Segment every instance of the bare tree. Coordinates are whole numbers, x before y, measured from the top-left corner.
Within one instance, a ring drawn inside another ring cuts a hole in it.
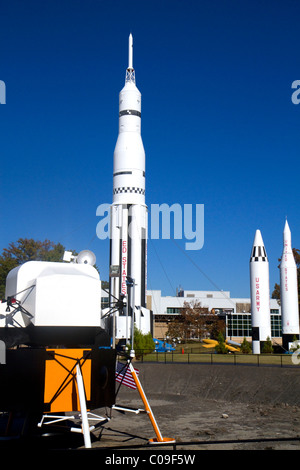
[[[173,338],[180,338],[185,340],[194,339],[201,339],[210,335],[210,333],[213,329],[218,321],[218,316],[209,311],[207,307],[202,307],[201,303],[196,301],[191,303],[185,301],[183,307],[181,314],[169,325],[167,335]]]

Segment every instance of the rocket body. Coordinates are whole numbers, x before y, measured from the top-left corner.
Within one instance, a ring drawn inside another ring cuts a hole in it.
[[[298,296],[297,273],[297,268],[292,250],[291,239],[291,232],[287,221],[286,221],[283,233],[283,250],[280,267],[281,316],[282,320],[282,338],[283,346],[287,351],[289,348],[289,343],[293,342],[294,337],[299,338],[299,317]]]
[[[120,294],[127,295],[128,291],[126,280],[127,276],[134,278],[135,292],[135,305],[145,307],[146,303],[146,274],[147,208],[145,204],[145,153],[141,135],[141,94],[136,86],[135,79],[135,72],[132,66],[132,35],[129,39],[129,63],[126,72],[125,85],[119,94],[119,131],[114,153],[113,178],[113,202],[111,207],[110,266],[119,266],[119,276],[110,278],[110,294],[111,304],[120,298]]]
[[[269,276],[269,263],[260,230],[256,230],[255,236],[250,259],[250,283],[251,305],[252,335],[252,346],[254,354],[260,354],[262,351],[263,345],[267,338],[271,339],[270,303]]]

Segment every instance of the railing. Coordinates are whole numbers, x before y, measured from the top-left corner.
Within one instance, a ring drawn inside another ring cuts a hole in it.
[[[138,360],[145,363],[149,362],[162,363],[191,364],[195,363],[202,364],[219,364],[240,365],[263,366],[295,367],[300,366],[300,361],[296,355],[296,357],[290,354],[228,354],[205,353],[189,352],[177,352],[172,351],[168,352],[155,352],[144,354],[143,351],[139,351],[137,355]]]

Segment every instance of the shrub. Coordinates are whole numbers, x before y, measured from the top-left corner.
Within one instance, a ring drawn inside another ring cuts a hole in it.
[[[227,354],[229,351],[227,347],[226,346],[223,335],[220,331],[217,338],[218,343],[215,347],[215,351],[219,354]]]
[[[155,349],[155,345],[154,341],[150,332],[146,334],[143,334],[135,325],[134,334],[134,345],[135,355],[137,359],[141,357],[143,354],[147,354],[151,353]]]
[[[252,351],[250,343],[245,339],[247,338],[244,338],[242,343],[241,344],[240,351],[244,354],[250,354]]]
[[[270,337],[267,337],[266,341],[265,341],[263,346],[262,353],[273,353],[273,349],[272,344]]]

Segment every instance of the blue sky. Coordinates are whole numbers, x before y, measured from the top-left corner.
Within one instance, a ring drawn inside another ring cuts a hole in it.
[[[112,202],[112,181],[113,153],[118,131],[118,94],[124,84],[129,32],[133,33],[136,80],[142,95],[142,134],[146,155],[146,204],[204,204],[204,247],[197,251],[184,251],[185,240],[148,240],[148,289],[161,289],[164,295],[174,295],[177,286],[192,290],[228,289],[233,297],[250,297],[249,258],[256,228],[261,230],[270,262],[270,289],[279,281],[278,259],[282,251],[282,234],[286,215],[291,229],[293,246],[300,249],[299,198],[299,163],[300,107],[292,103],[292,81],[300,79],[299,32],[300,3],[295,0],[278,1],[270,0],[164,0],[43,0],[2,0],[1,5],[0,58],[0,79],[6,83],[6,105],[0,106],[1,208],[0,249],[21,237],[60,242],[68,249],[89,249],[95,252],[102,279],[108,279],[109,241],[97,239],[97,205]]]

